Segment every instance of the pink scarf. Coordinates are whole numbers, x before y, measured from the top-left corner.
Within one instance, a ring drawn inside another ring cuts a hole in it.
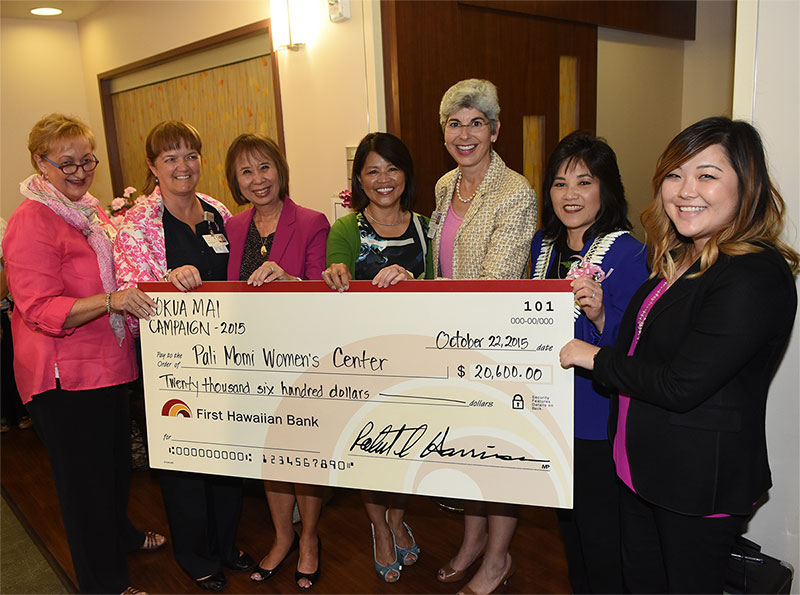
[[[80,199],[74,202],[70,200],[39,174],[35,174],[20,183],[20,192],[28,199],[40,202],[60,216],[70,225],[84,234],[90,246],[96,254],[103,289],[107,294],[116,291],[116,286],[111,239],[102,225],[102,221],[98,215],[99,201],[88,192]],[[110,325],[120,345],[125,335],[125,319],[121,314],[112,311],[110,315]]]

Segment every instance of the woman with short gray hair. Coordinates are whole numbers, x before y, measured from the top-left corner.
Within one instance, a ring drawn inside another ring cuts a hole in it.
[[[440,122],[443,129],[445,146],[458,166],[440,178],[436,185],[436,211],[432,214],[430,227],[434,230],[433,259],[437,277],[457,279],[519,279],[524,273],[537,219],[536,197],[527,180],[507,167],[493,147],[500,130],[500,110],[496,86],[487,80],[469,79],[454,84],[443,96],[440,107]],[[438,581],[450,583],[465,579],[470,567],[483,556],[480,567],[462,591],[466,593],[490,593],[513,575],[514,567],[508,549],[517,524],[518,507],[510,504],[465,501],[465,528],[463,541],[458,551],[438,573]]]
[[[437,277],[460,279],[519,279],[523,274],[537,218],[535,193],[525,178],[507,167],[493,147],[500,130],[500,110],[496,86],[488,80],[468,79],[454,84],[443,96],[440,107],[440,121],[444,135],[444,144],[458,166],[440,178],[436,185],[436,210],[431,218],[434,229],[433,256]]]

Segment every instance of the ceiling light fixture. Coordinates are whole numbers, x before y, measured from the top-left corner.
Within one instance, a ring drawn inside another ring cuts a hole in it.
[[[39,8],[35,8],[30,11],[33,14],[37,16],[54,16],[62,14],[63,11],[61,9],[48,7],[43,7]]]

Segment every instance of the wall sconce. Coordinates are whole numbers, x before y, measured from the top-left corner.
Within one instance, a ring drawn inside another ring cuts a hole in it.
[[[303,25],[305,18],[303,14],[303,8],[308,9],[308,2],[294,0],[270,0],[270,17],[272,29],[272,37],[274,50],[285,49],[296,51],[302,46],[306,44],[306,29]]]

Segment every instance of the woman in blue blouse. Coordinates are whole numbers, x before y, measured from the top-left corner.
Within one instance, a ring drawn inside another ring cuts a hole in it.
[[[633,294],[648,276],[645,247],[631,236],[624,190],[614,152],[605,142],[584,132],[575,132],[563,138],[550,157],[543,182],[543,226],[535,235],[532,246],[532,279],[563,279],[576,277],[570,270],[572,265],[588,258],[588,264],[599,266],[605,275],[580,276],[571,282],[575,298],[575,337],[598,346],[615,345],[621,318]],[[593,381],[591,371],[575,368],[574,508],[559,511],[560,525],[569,563],[569,574],[574,593],[623,593],[618,514],[619,492],[607,430],[610,398]]]

